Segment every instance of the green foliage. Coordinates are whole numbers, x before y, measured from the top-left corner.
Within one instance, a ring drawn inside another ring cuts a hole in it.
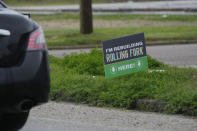
[[[197,20],[197,19],[196,15],[168,15],[165,17],[162,16],[164,15],[152,15],[146,14],[148,15],[140,14],[111,14],[113,15],[107,14],[109,15],[93,15],[93,19],[96,20],[123,20],[121,21],[128,20],[138,20],[145,21],[143,20],[152,21],[166,21],[183,22],[196,22]],[[31,15],[31,16],[34,20],[39,21],[56,20],[66,20],[70,19],[75,20],[79,20],[80,16],[79,14],[59,13],[61,14],[50,15],[34,14]]]
[[[161,62],[157,61],[157,60],[152,58],[151,56],[148,56],[148,61],[149,69],[155,69],[160,68],[164,68],[169,67],[167,65]]]
[[[166,17],[163,17],[163,15],[153,15],[147,14],[149,15],[139,14],[114,14],[110,15],[94,15],[94,19],[111,20],[139,20],[144,21],[142,20],[155,21],[177,21],[186,22],[197,21],[196,15],[166,15]],[[62,16],[63,18],[63,13]]]
[[[149,68],[154,69],[165,69],[165,72],[142,72],[133,74],[111,79],[105,79],[104,77],[102,51],[98,50],[92,50],[89,54],[85,53],[79,54],[73,54],[69,56],[65,56],[63,59],[57,58],[50,56],[50,62],[53,69],[52,73],[52,77],[51,99],[58,101],[67,101],[92,105],[97,106],[113,107],[129,109],[134,109],[137,100],[142,99],[154,100],[160,102],[165,102],[169,103],[165,107],[164,111],[170,113],[182,113],[192,115],[197,115],[197,81],[196,83],[197,69],[181,69],[174,67],[170,67],[149,57],[148,58],[149,64]]]
[[[95,49],[90,52],[91,53],[87,53],[75,54],[75,53],[71,55],[66,55],[63,60],[62,65],[63,66],[73,70],[74,71],[80,74],[87,74],[95,76],[100,75],[104,76],[104,67],[103,52],[101,50]],[[149,66],[150,69],[163,68],[167,68],[167,65],[163,64],[163,63],[158,61],[154,59],[150,56],[148,56],[148,60]],[[51,60],[54,61],[54,58]]]
[[[98,50],[92,50],[89,54],[87,53],[81,53],[80,55],[76,54],[68,55],[64,57],[64,60],[63,65],[81,74],[85,74],[87,73],[91,75],[104,75],[103,56],[102,51]]]

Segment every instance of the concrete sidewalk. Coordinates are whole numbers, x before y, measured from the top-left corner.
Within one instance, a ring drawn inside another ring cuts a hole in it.
[[[146,14],[193,14],[197,14],[197,0],[181,0],[179,1],[172,1],[144,2],[134,2],[130,1],[125,3],[113,3],[97,4],[93,4],[93,12],[96,13],[102,13],[100,14],[107,13],[122,13],[141,14],[139,13]],[[46,6],[26,7],[11,7],[14,9],[20,12],[26,13],[45,14],[53,14],[57,13],[70,12],[74,13],[79,12],[79,5],[68,5],[64,6]]]

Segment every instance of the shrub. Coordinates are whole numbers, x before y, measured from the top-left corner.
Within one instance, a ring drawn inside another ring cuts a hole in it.
[[[101,50],[95,49],[88,53],[74,54],[65,56],[63,62],[63,66],[64,66],[73,70],[81,74],[89,74],[94,76],[99,75],[105,76],[104,75],[104,67],[103,52]],[[148,61],[149,67],[150,69],[163,68],[167,68],[167,65],[163,64],[163,63],[158,61],[154,59],[150,56],[148,56]]]
[[[103,62],[103,56],[101,50],[92,50],[90,53],[74,54],[66,56],[62,59],[50,56],[50,63],[53,70],[51,73],[52,86],[50,95],[52,100],[63,101],[69,101],[79,103],[83,103],[96,106],[115,107],[119,108],[132,109],[136,108],[136,101],[145,99],[146,100],[152,100],[158,102],[168,103],[164,108],[159,110],[170,113],[177,113],[193,115],[197,115],[197,80],[196,82],[197,70],[195,69],[180,69],[176,67],[171,67],[164,64],[148,56],[149,68],[154,69],[164,69],[165,67],[166,72],[140,72],[111,79],[105,79],[104,75]],[[146,104],[141,107],[147,106]],[[148,108],[142,108],[145,109],[150,109]]]

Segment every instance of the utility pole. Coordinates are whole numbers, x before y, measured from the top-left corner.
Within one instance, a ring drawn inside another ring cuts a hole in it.
[[[89,34],[93,32],[93,25],[92,10],[92,0],[80,0],[80,33],[83,34]]]

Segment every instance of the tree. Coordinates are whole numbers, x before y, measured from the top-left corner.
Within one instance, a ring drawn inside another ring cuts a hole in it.
[[[92,11],[92,0],[80,0],[80,32],[83,34],[89,34],[93,32],[93,26]]]

